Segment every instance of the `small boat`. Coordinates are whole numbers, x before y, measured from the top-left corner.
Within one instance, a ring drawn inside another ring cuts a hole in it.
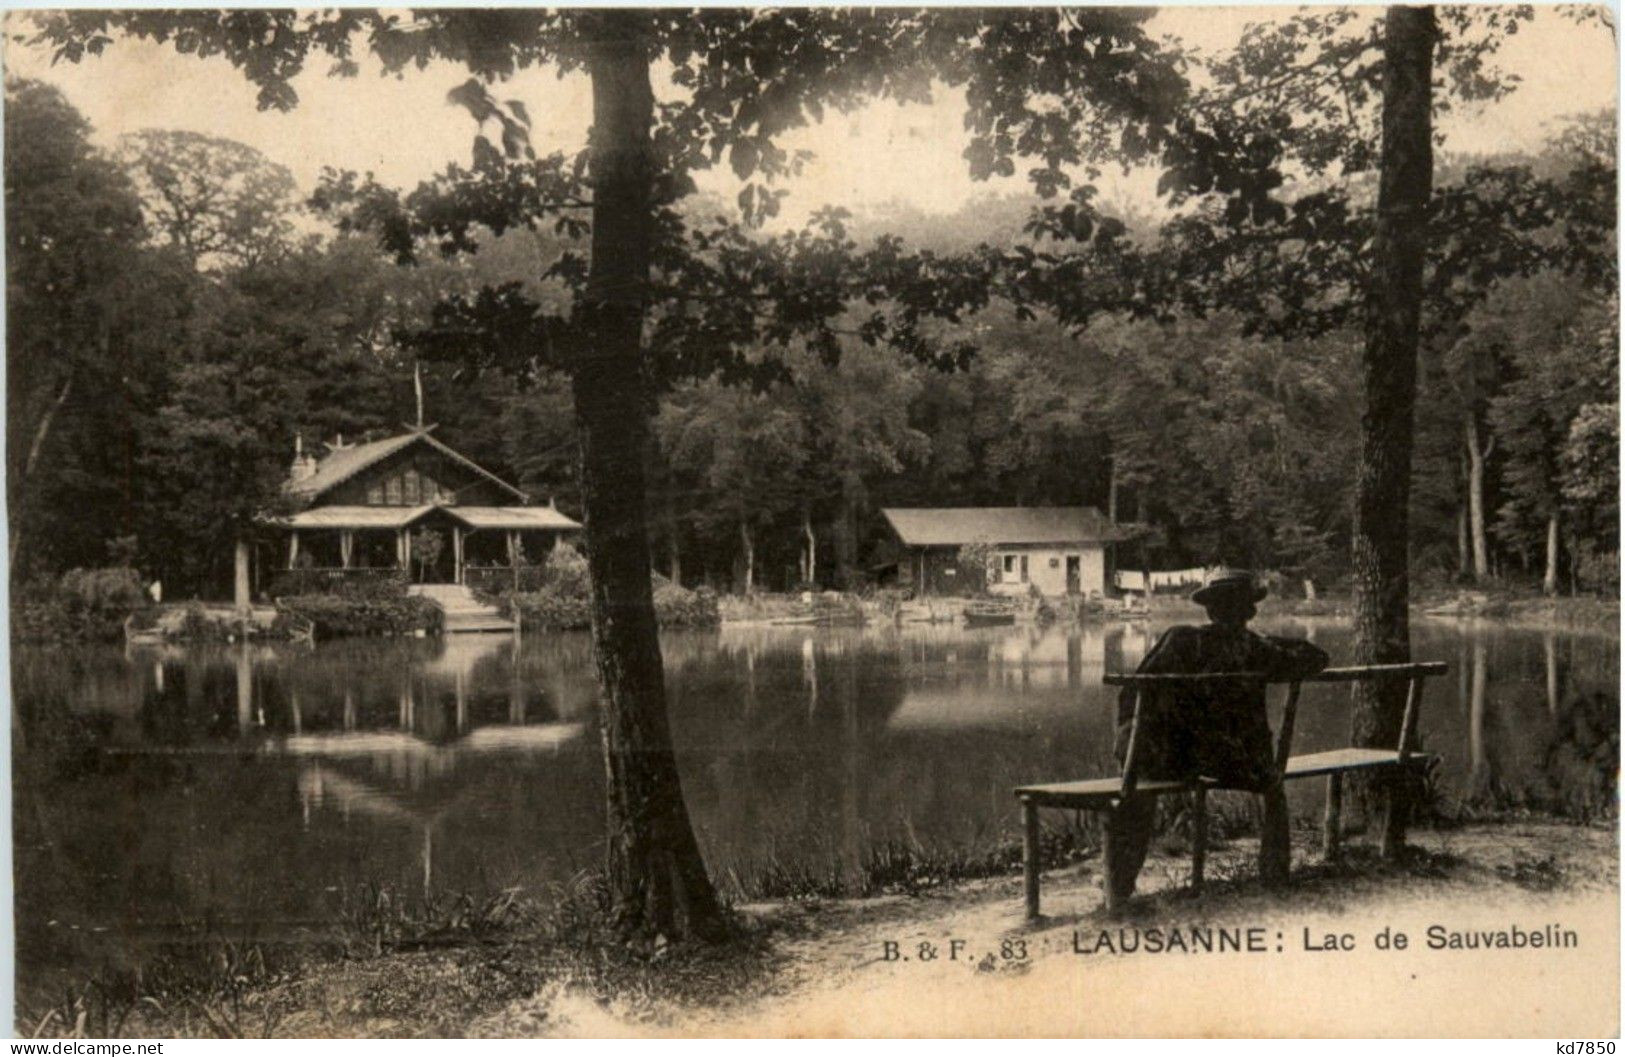
[[[1009,625],[1014,623],[1016,614],[1014,607],[992,603],[976,603],[967,606],[963,612],[965,625],[969,627]]]

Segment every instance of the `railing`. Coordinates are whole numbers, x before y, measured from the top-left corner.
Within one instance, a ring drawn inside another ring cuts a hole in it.
[[[331,592],[361,585],[406,584],[408,571],[397,567],[303,567],[279,571],[272,580],[268,593],[272,597]]]

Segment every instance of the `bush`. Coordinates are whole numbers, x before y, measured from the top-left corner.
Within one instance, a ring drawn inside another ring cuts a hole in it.
[[[567,595],[553,587],[537,591],[505,593],[501,600],[503,611],[512,619],[517,619],[524,629],[551,630],[578,630],[590,627],[591,617],[590,602],[585,589],[578,595]],[[662,628],[685,627],[716,627],[720,622],[717,593],[707,588],[689,590],[657,577],[654,592],[654,600],[657,622]]]
[[[38,581],[20,591],[12,607],[12,635],[18,641],[41,642],[81,641],[110,641],[122,638],[124,621],[131,615],[148,607],[148,599],[136,570],[125,565],[98,569],[71,569],[56,581]]]
[[[571,544],[560,542],[549,553],[543,565],[542,587],[557,592],[563,596],[584,598],[589,594],[590,586],[587,560]]]
[[[406,594],[403,587],[399,594],[368,590],[335,594],[301,595],[279,599],[284,610],[309,620],[314,625],[317,638],[352,636],[406,634],[418,631],[435,632],[441,628],[442,612],[431,600]]]
[[[668,581],[657,582],[654,592],[654,599],[657,621],[661,627],[714,627],[720,624],[720,617],[717,594],[706,586],[691,591]]]
[[[550,588],[534,591],[508,592],[502,596],[502,609],[510,619],[516,619],[524,629],[554,630],[575,630],[590,627],[590,604],[586,596],[570,597]]]

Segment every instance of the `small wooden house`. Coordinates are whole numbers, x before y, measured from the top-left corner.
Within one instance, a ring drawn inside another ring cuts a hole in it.
[[[532,505],[527,494],[430,435],[431,427],[355,445],[336,439],[320,459],[310,455],[299,439],[285,490],[298,508],[294,513],[264,521],[267,529],[286,536],[285,567],[336,570],[409,569],[415,582],[461,584],[469,567],[511,567],[524,561],[540,561],[558,540],[576,537],[583,527],[552,504]],[[245,605],[248,587],[246,546],[238,548],[238,605]],[[433,532],[440,547],[414,549],[414,540]],[[435,548],[432,560],[423,560]]]
[[[1135,537],[1131,528],[1112,524],[1094,507],[990,507],[982,508],[883,508],[882,513],[906,553],[898,565],[898,583],[913,587],[919,595],[1025,594],[1105,596],[1112,577],[1115,544]]]

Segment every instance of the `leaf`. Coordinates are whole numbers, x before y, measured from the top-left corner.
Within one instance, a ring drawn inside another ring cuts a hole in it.
[[[756,169],[759,159],[759,151],[755,143],[750,140],[739,140],[734,143],[730,151],[730,164],[733,171],[740,180],[747,180]]]

